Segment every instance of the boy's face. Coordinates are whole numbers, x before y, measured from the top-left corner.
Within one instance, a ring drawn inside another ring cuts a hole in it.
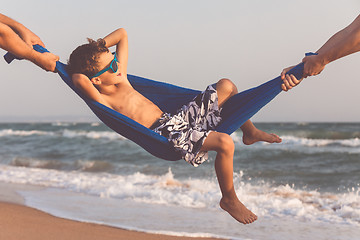
[[[91,80],[94,84],[98,84],[100,81],[100,84],[107,85],[112,85],[116,84],[121,80],[120,76],[121,76],[119,69],[114,73],[110,68],[109,70],[101,74],[100,76],[92,78]],[[99,57],[98,58],[98,63],[99,71],[109,67],[111,63],[114,59],[114,56],[110,51],[105,53],[100,53]],[[116,62],[116,64],[120,64],[118,63]]]

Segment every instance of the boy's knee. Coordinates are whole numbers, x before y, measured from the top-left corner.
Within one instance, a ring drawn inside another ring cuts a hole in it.
[[[235,148],[235,146],[233,140],[230,135],[223,133],[218,136],[218,151],[227,152],[233,152]]]
[[[217,82],[217,89],[221,89],[221,91],[226,92],[230,95],[236,94],[237,92],[237,88],[233,82],[229,79],[225,78],[221,79]]]
[[[226,78],[224,78],[220,79],[217,83],[217,85],[221,85],[223,88],[227,88],[231,89],[234,84],[233,83],[230,79]]]

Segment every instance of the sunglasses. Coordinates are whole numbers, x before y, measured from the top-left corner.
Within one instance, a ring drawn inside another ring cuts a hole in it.
[[[115,73],[118,71],[118,61],[116,57],[116,52],[114,55],[114,59],[110,62],[110,66],[100,71],[90,78],[91,79],[95,77],[97,77],[109,70],[112,70],[114,74]]]

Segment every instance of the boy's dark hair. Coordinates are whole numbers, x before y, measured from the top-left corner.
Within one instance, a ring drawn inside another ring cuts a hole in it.
[[[89,43],[82,45],[78,47],[72,52],[68,61],[68,71],[70,76],[75,73],[81,73],[89,77],[89,78],[94,75],[99,71],[98,66],[98,62],[97,60],[100,53],[108,52],[110,50],[106,46],[105,40],[99,39],[96,41],[88,38]]]

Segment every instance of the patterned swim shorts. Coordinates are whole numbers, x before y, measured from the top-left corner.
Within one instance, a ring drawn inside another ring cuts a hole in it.
[[[160,119],[150,128],[154,131],[167,138],[173,145],[176,150],[180,152],[184,160],[196,167],[208,159],[208,153],[200,150],[206,138],[210,132],[214,130],[221,120],[220,114],[221,110],[218,106],[218,97],[217,92],[213,85],[209,85],[206,89],[187,104],[181,107],[173,116],[168,113],[164,113]]]

